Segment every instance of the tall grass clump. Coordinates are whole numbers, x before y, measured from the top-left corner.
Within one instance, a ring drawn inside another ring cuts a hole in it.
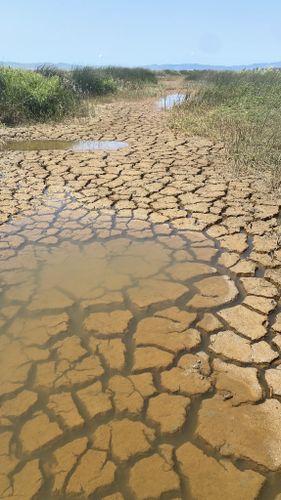
[[[106,75],[103,71],[87,66],[81,68],[79,67],[75,68],[71,73],[71,77],[75,87],[77,91],[81,92],[81,95],[94,97],[98,96],[102,96],[114,93],[117,91],[117,84],[114,80],[110,75]]]
[[[187,76],[187,83],[190,90],[190,97],[183,105],[176,108],[173,115],[173,125],[194,134],[206,136],[223,141],[229,157],[237,169],[246,168],[253,168],[261,172],[270,172],[272,182],[276,186],[281,186],[281,71],[268,69],[266,70],[259,70],[235,72],[229,71],[190,71]]]
[[[58,76],[62,81],[69,72],[63,70],[52,64],[42,64],[36,68],[36,72],[46,77]]]
[[[145,85],[149,84],[156,85],[158,82],[157,78],[156,73],[148,69],[138,67],[132,68],[108,66],[110,67],[105,67],[100,70],[103,74],[107,75],[114,80],[121,82],[124,84]]]
[[[77,97],[72,89],[65,87],[58,76],[47,76],[31,71],[8,68],[0,68],[0,122],[9,125],[17,124],[28,121],[38,121],[57,120],[74,111],[77,104]]]
[[[115,93],[121,90],[134,88],[135,89],[147,85],[156,85],[158,82],[156,74],[148,69],[140,68],[132,68],[108,66],[109,67],[95,68],[87,66],[82,68],[78,67],[71,72],[71,77],[76,87],[83,95],[95,97],[104,96]]]

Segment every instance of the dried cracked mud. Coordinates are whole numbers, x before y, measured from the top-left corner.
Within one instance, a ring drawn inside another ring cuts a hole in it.
[[[237,179],[229,171],[221,146],[206,140],[175,135],[167,126],[167,113],[157,111],[152,101],[134,103],[114,103],[98,107],[96,117],[84,122],[1,130],[1,138],[21,140],[116,140],[129,142],[128,148],[119,151],[83,153],[64,151],[0,152],[0,404],[0,497],[20,500],[37,499],[199,499],[205,500],[278,499],[281,493],[281,318],[280,307],[281,265],[279,203],[256,177],[247,176]]]

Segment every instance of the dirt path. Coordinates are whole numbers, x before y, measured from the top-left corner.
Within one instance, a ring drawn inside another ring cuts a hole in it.
[[[0,498],[36,498],[155,499],[279,499],[281,494],[281,388],[281,320],[279,292],[281,284],[281,265],[279,205],[255,176],[236,179],[227,167],[220,146],[206,140],[176,136],[167,126],[167,113],[157,111],[152,101],[133,103],[116,103],[99,106],[93,119],[65,124],[1,130],[1,139],[94,139],[127,141],[128,148],[113,152],[76,153],[63,151],[0,152],[0,330],[0,451]]]

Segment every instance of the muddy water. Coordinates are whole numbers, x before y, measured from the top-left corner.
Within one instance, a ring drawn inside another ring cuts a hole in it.
[[[231,401],[239,392],[230,374],[227,379],[232,392],[222,377],[218,386],[213,373],[215,358],[210,346],[210,334],[223,328],[219,312],[241,302],[244,296],[242,288],[220,263],[220,254],[214,241],[195,231],[174,231],[169,224],[153,225],[141,220],[118,219],[112,211],[89,213],[71,199],[46,200],[45,204],[35,213],[1,226],[0,237],[1,334],[0,339],[0,444],[1,454],[0,477],[1,497],[50,499],[55,498],[103,498],[115,494],[111,499],[180,498],[255,498],[265,490],[267,498],[274,498],[275,492],[281,490],[277,474],[244,457],[222,458],[198,429],[198,415],[201,404],[219,397],[219,412],[228,410]],[[195,472],[199,470],[204,471],[199,483]]]
[[[2,147],[0,144],[0,150],[13,151],[32,151],[55,150],[65,150],[77,152],[89,152],[97,150],[103,150],[107,151],[118,150],[126,147],[129,145],[125,142],[115,141],[95,141],[91,140],[83,141],[84,140],[78,141],[50,140],[29,140],[25,141],[21,140],[19,141],[13,140],[3,144]]]

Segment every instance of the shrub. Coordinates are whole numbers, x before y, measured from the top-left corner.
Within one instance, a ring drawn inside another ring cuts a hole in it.
[[[0,68],[0,121],[6,124],[14,124],[26,121],[42,121],[59,119],[68,114],[74,111],[77,103],[77,98],[72,90],[65,87],[58,76],[54,76],[46,77],[41,74],[31,71],[7,68]]]

